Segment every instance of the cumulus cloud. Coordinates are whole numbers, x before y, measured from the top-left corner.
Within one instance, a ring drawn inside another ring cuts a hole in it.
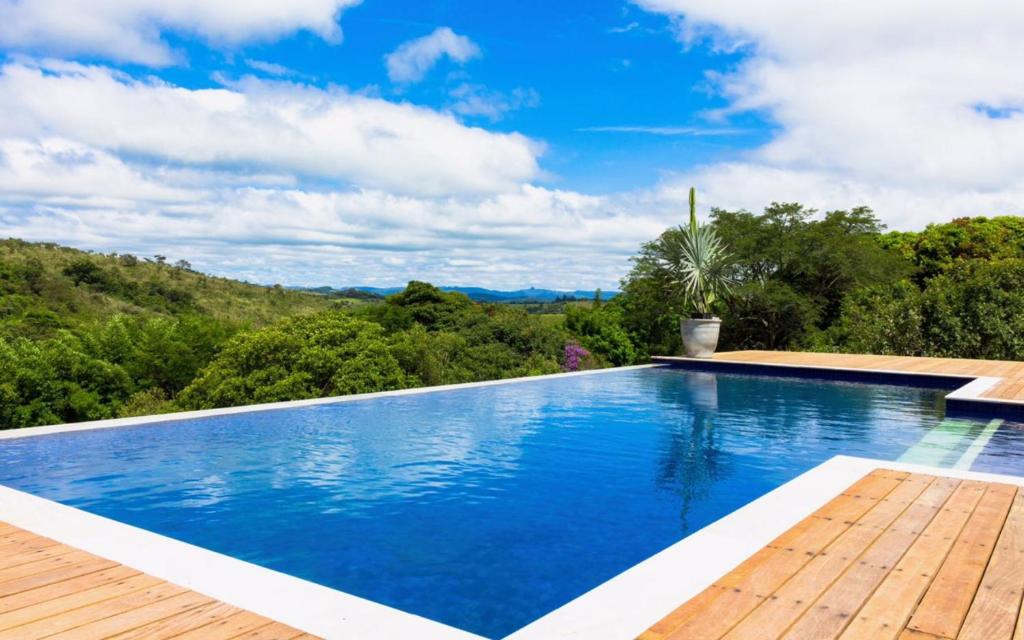
[[[0,45],[10,48],[61,54],[84,54],[97,55],[120,61],[163,67],[176,61],[176,55],[161,36],[162,30],[197,36],[211,44],[230,46],[249,42],[271,40],[302,30],[311,32],[330,42],[339,42],[342,34],[337,21],[343,9],[359,4],[360,0],[290,0],[286,2],[266,1],[200,0],[0,0]]]
[[[911,228],[952,215],[1024,213],[1024,113],[1024,88],[1017,71],[1024,65],[1024,4],[992,0],[969,4],[952,1],[902,0],[898,2],[818,3],[807,0],[771,0],[757,4],[735,0],[636,0],[644,8],[669,15],[677,23],[679,36],[689,46],[704,42],[720,49],[745,52],[744,60],[733,71],[710,77],[732,104],[720,113],[758,112],[779,127],[774,139],[737,161],[708,165],[680,178],[717,189],[722,202],[798,200],[831,207],[871,204],[892,227]]]
[[[240,184],[227,175],[208,173],[201,182],[186,172],[145,163],[129,164],[100,149],[54,137],[44,141],[6,140],[0,147],[0,221],[6,233],[31,240],[56,240],[84,248],[186,258],[202,269],[255,281],[337,285],[357,283],[392,285],[414,277],[449,284],[484,284],[515,289],[528,283],[543,286],[614,286],[639,243],[657,235],[675,215],[648,205],[638,210],[632,197],[595,196],[525,184],[495,195],[433,197],[395,194],[373,188],[315,189],[300,186]]]
[[[154,80],[137,80],[105,67],[53,62],[35,65],[16,61],[0,68],[0,137],[60,136],[117,154],[136,154],[161,161],[216,168],[235,167],[340,180],[356,185],[417,194],[487,193],[507,190],[536,177],[542,145],[517,133],[495,133],[461,124],[454,117],[425,108],[355,94],[339,88],[321,89],[297,84],[245,79],[230,88],[192,90]]]
[[[481,55],[479,47],[466,36],[456,34],[448,27],[439,27],[428,35],[404,43],[385,57],[385,61],[389,77],[393,82],[410,83],[420,81],[442,57],[447,57],[455,62],[464,63]]]

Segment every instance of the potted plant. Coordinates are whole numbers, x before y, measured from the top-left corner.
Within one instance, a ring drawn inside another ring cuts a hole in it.
[[[714,228],[709,225],[699,225],[696,216],[695,189],[691,187],[689,194],[690,215],[688,228],[681,226],[664,234],[656,248],[656,258],[673,294],[682,295],[690,312],[690,317],[681,319],[681,335],[686,355],[690,357],[710,357],[716,349],[720,330],[721,320],[713,315],[715,303],[726,295],[733,281],[729,273],[730,256]]]

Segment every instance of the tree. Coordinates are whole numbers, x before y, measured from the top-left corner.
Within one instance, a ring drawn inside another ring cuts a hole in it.
[[[330,311],[287,320],[263,329],[242,333],[229,340],[220,353],[179,396],[178,403],[189,408],[204,408],[329,396],[404,388],[408,381],[398,362],[390,352],[382,328],[378,325],[349,316],[343,312]]]
[[[580,305],[567,306],[565,310],[565,325],[569,332],[578,338],[580,342],[590,353],[598,356],[615,366],[633,364],[637,356],[636,350],[621,322],[621,309],[613,304],[604,305],[587,307]]]

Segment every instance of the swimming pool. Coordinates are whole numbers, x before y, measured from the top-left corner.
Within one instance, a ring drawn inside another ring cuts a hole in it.
[[[990,421],[944,420],[944,388],[740,374],[654,367],[177,421],[165,424],[48,435],[0,442],[0,480],[2,484],[489,637],[503,637],[838,453],[893,460],[918,454],[945,466],[967,462],[974,470],[1020,469],[1020,429]]]

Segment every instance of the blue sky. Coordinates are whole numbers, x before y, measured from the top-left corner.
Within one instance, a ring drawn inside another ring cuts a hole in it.
[[[258,281],[297,285],[400,284],[410,279],[496,287],[614,288],[639,244],[681,219],[688,186],[698,186],[702,213],[712,206],[757,210],[772,201],[800,201],[823,210],[868,204],[893,228],[908,229],[961,215],[1021,214],[1024,191],[1024,88],[1015,70],[1024,62],[1024,9],[994,0],[972,10],[955,2],[868,2],[830,8],[802,0],[637,0],[633,2],[401,2],[397,0],[299,0],[240,4],[226,0],[32,0],[0,0],[0,234],[95,249],[188,259],[203,270]]]

